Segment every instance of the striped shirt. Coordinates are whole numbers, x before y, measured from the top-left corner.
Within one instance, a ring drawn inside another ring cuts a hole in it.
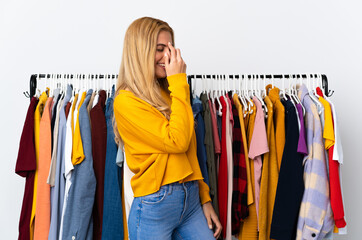
[[[330,204],[328,176],[322,136],[322,128],[316,105],[313,102],[309,95],[307,88],[304,85],[299,88],[298,96],[306,109],[305,122],[306,133],[308,149],[308,154],[303,161],[304,165],[304,179],[305,189],[299,214],[298,222],[297,237],[296,239],[323,239],[326,234],[333,229],[334,225],[333,217]]]

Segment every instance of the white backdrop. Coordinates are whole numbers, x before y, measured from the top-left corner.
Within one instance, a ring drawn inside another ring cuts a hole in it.
[[[0,74],[3,91],[0,96],[4,105],[1,121],[1,140],[2,166],[0,170],[0,238],[17,239],[18,225],[25,180],[14,173],[19,141],[29,101],[22,93],[29,89],[29,77],[34,73],[118,73],[125,31],[132,21],[143,16],[150,16],[166,20],[175,31],[176,45],[181,51],[188,68],[187,74],[200,73],[204,74],[217,73],[292,73],[319,72],[327,74],[331,89],[336,90],[332,98],[338,111],[342,141],[344,147],[345,161],[343,168],[343,183],[348,229],[348,235],[335,239],[360,239],[362,235],[361,221],[362,211],[362,193],[357,184],[362,182],[360,149],[362,132],[362,112],[359,106],[362,75],[361,67],[362,59],[362,5],[357,1],[283,1],[279,0],[269,1],[122,1],[48,1],[26,0],[18,1],[2,0],[0,4]]]

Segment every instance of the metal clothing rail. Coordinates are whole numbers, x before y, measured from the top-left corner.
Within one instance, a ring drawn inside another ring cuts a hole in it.
[[[271,79],[272,77],[275,79],[279,79],[283,78],[283,77],[287,79],[292,78],[307,78],[307,74],[273,74],[275,75],[267,74],[249,74],[244,76],[251,79],[254,75],[258,80],[258,78],[263,79]],[[190,93],[192,93],[192,79],[202,79],[203,76],[210,79],[211,78],[215,79],[216,77],[221,76],[225,78],[226,74],[218,75],[202,75],[196,74],[198,75],[188,75],[188,81],[190,92]],[[334,91],[335,90],[329,90],[328,87],[328,80],[326,75],[322,73],[321,78],[322,76],[322,86],[325,92],[325,95],[329,97],[333,95]],[[238,79],[243,77],[243,75],[237,74],[235,75],[229,75],[230,80],[231,79]],[[317,78],[319,76],[316,74],[310,74],[310,78],[311,77]],[[192,94],[191,94],[190,95],[190,101],[192,104]]]
[[[53,74],[32,74],[30,80],[30,92],[24,92],[25,96],[31,99],[31,96],[35,95],[37,84],[37,79],[46,78],[50,78]],[[254,77],[263,79],[270,79],[273,77],[274,79],[289,78],[307,78],[307,74],[277,74],[273,75],[269,74],[256,74]],[[92,79],[102,79],[106,77],[113,79],[118,78],[118,74],[80,74],[79,76],[84,79],[86,76]],[[215,78],[218,76],[226,76],[225,74],[219,75],[204,75],[194,74],[192,75],[188,75],[188,81],[191,94],[192,90],[192,79],[201,79],[203,75],[207,78]],[[322,86],[325,92],[325,96],[332,96],[334,91],[328,89],[328,80],[325,74],[322,74]],[[54,76],[59,77],[63,76],[68,79],[73,79],[76,74],[57,74]],[[229,75],[229,79],[238,79],[243,77],[243,75],[235,74],[237,75]],[[253,73],[248,75],[244,75],[249,78],[253,77]],[[310,74],[311,77],[318,77],[318,74]],[[190,97],[192,96],[190,93]]]
[[[111,79],[119,78],[118,77],[118,75],[114,74],[55,74],[55,76],[59,78],[60,77],[62,76],[66,78],[67,79],[72,79],[76,76],[74,75],[78,75],[82,78],[85,79],[85,77],[89,77],[92,79],[102,79],[106,77],[106,76]],[[35,93],[37,86],[37,79],[45,78],[49,78],[52,77],[52,74],[32,74],[30,78],[30,91],[28,92],[23,92],[23,94],[27,97],[31,99],[31,97],[35,95]]]

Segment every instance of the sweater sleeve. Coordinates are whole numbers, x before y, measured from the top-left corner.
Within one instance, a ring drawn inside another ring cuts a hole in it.
[[[202,206],[203,204],[208,202],[212,200],[211,199],[209,193],[209,188],[207,184],[202,180],[198,180],[199,188],[199,192],[201,204]]]
[[[122,138],[127,145],[131,153],[136,154],[169,153],[183,153],[187,151],[191,140],[193,130],[194,122],[192,110],[189,98],[190,94],[185,72],[166,77],[169,83],[170,96],[172,101],[170,118],[168,121],[162,113],[145,101],[128,92],[121,92],[116,98],[114,104],[114,111],[118,129]]]

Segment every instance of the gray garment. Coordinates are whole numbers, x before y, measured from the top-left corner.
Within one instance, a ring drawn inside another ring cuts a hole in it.
[[[204,120],[205,126],[205,136],[204,143],[206,148],[207,160],[207,166],[209,181],[210,195],[214,209],[217,215],[219,215],[218,202],[217,183],[218,185],[217,172],[217,168],[215,158],[215,152],[213,139],[212,124],[210,108],[209,107],[207,95],[201,92],[200,99],[202,101],[203,109],[202,115]]]
[[[95,195],[96,184],[96,180],[93,167],[92,148],[91,131],[87,106],[91,97],[93,90],[89,89],[87,93],[86,97],[79,111],[79,119],[81,138],[85,157],[83,161],[75,166],[72,175],[72,184],[69,189],[67,205],[64,216],[63,222],[64,224],[62,233],[63,239],[93,239],[93,222],[92,213]]]
[[[52,153],[51,162],[50,168],[47,180],[47,183],[50,184],[51,187],[53,187],[55,183],[55,172],[57,156],[57,149],[58,143],[57,145],[58,137],[59,117],[60,110],[63,104],[63,99],[60,99],[57,106],[56,113],[56,117],[54,126],[53,139],[54,142],[52,143],[53,145]]]
[[[116,164],[120,167],[124,166],[123,165],[124,159],[124,154],[122,148],[118,147],[117,155],[116,160]]]
[[[60,90],[59,88],[58,88],[54,90],[53,95],[53,104],[51,112],[52,116],[53,116],[57,100],[58,101],[59,101],[58,96],[59,98]]]
[[[53,136],[56,142],[53,149],[53,153],[51,165],[50,170],[51,172],[54,167],[52,178],[53,184],[51,188],[51,216],[48,240],[58,239],[62,213],[65,189],[65,181],[63,173],[64,173],[64,148],[65,144],[66,124],[65,110],[64,106],[66,106],[70,99],[72,94],[72,90],[69,84],[67,88],[67,93],[64,100],[59,100],[58,107],[58,111],[54,129],[54,133],[58,134]],[[53,157],[54,155],[55,159]]]

